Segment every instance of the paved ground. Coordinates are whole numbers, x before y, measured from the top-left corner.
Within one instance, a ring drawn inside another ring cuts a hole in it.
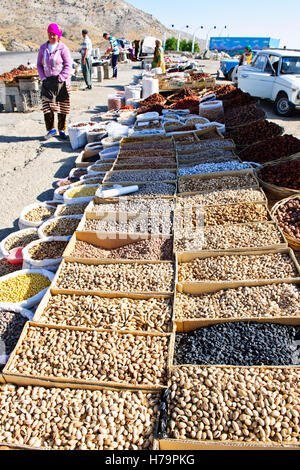
[[[17,228],[17,220],[23,207],[34,202],[52,199],[56,181],[67,176],[76,158],[80,152],[72,150],[68,142],[61,142],[55,138],[45,142],[43,138],[45,131],[42,112],[38,111],[26,114],[14,113],[0,113],[0,171],[2,195],[0,205],[0,240]],[[140,73],[137,65],[121,64],[119,68],[119,77],[117,81],[107,80],[101,84],[95,83],[92,91],[81,91],[73,92],[72,99],[70,121],[88,120],[91,114],[105,110],[108,94],[119,90],[132,81],[133,74]],[[268,117],[285,128],[285,132],[293,134],[300,138],[299,113],[291,118],[278,118],[273,112],[271,104],[261,103]],[[27,54],[17,56],[13,55],[10,62],[9,55],[5,55],[6,71],[26,60]],[[206,71],[214,73],[218,70],[218,61],[203,61]],[[222,78],[218,83],[228,83]],[[1,69],[3,64],[1,55]]]
[[[0,220],[0,241],[12,231],[16,230],[18,217],[23,207],[34,202],[52,199],[56,181],[67,176],[74,165],[74,162],[80,151],[73,151],[68,142],[61,142],[57,137],[47,141],[43,140],[45,130],[42,112],[38,111],[24,114],[20,113],[0,113],[0,171],[1,183]],[[91,91],[77,91],[72,93],[70,121],[89,120],[91,114],[105,110],[108,94],[113,93],[132,81],[133,75],[142,71],[133,69],[131,65],[121,64],[119,68],[119,80],[107,80],[101,84],[95,83]]]

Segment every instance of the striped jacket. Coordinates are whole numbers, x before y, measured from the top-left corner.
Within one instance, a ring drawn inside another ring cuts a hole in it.
[[[117,41],[114,37],[110,35],[109,37],[109,41],[111,46],[112,54],[117,55],[115,54],[119,54],[119,49]]]

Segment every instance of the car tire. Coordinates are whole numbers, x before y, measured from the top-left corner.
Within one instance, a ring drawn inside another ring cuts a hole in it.
[[[237,66],[233,68],[230,72],[230,76],[229,80],[231,80],[236,86],[238,83],[238,67],[240,66]]]
[[[294,110],[294,106],[289,102],[288,97],[285,93],[279,93],[275,101],[274,107],[275,109],[276,114],[280,116],[291,116]]]
[[[224,73],[223,71],[224,78],[227,80],[228,80],[228,73]]]
[[[229,81],[232,81],[232,75],[234,68],[233,68],[228,72],[227,76]]]

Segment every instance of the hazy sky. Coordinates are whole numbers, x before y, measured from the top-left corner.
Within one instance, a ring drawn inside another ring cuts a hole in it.
[[[151,14],[170,29],[173,23],[176,29],[185,30],[186,25],[190,25],[187,31],[193,34],[196,28],[203,25],[204,29],[199,29],[198,37],[205,39],[208,31],[212,26],[218,26],[210,35],[219,36],[220,32],[224,36],[253,36],[279,38],[281,47],[285,45],[290,48],[300,49],[300,0],[251,0],[247,2],[232,0],[214,0],[210,1],[188,0],[186,4],[183,0],[129,0],[130,4]],[[228,29],[222,29],[226,25]]]

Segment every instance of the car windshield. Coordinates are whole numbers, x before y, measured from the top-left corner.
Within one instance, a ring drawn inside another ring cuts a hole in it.
[[[282,60],[281,70],[281,74],[300,74],[300,57],[283,57]]]

